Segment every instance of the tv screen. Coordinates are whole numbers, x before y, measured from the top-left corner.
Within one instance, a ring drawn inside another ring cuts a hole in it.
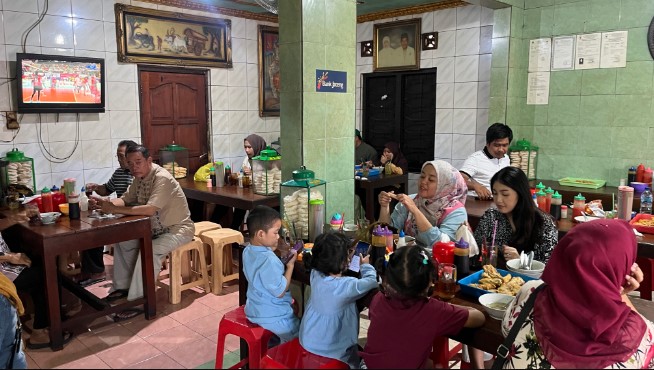
[[[92,113],[105,111],[105,94],[104,90],[105,78],[105,68],[104,59],[40,54],[18,53],[16,64],[16,76],[18,80],[17,97],[18,113]]]

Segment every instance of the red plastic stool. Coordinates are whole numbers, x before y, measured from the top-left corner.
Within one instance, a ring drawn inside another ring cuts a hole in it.
[[[247,320],[244,310],[244,305],[239,307],[225,314],[219,323],[215,365],[215,369],[222,369],[224,353],[225,339],[228,334],[233,334],[245,340],[248,344],[249,354],[248,358],[242,360],[229,369],[235,369],[240,368],[249,363],[249,368],[260,368],[260,363],[261,359],[266,352],[269,339],[273,336],[273,333]]]
[[[433,347],[432,352],[430,356],[434,365],[444,369],[450,368],[449,361],[455,357],[462,349],[462,344],[458,343],[453,349],[449,350],[449,341],[447,337],[436,337],[433,343]]]
[[[643,280],[640,284],[640,288],[636,290],[640,292],[640,298],[648,300],[652,300],[652,293],[654,277],[653,271],[654,269],[654,259],[641,257],[636,260],[643,273]]]
[[[311,353],[302,347],[297,337],[291,341],[279,345],[268,350],[266,355],[261,360],[260,364],[262,369],[286,369],[290,368],[301,369],[349,369],[348,364],[335,359],[325,357]]]

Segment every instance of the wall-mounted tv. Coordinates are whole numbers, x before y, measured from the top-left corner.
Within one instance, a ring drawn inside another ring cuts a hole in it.
[[[16,76],[18,81],[17,96],[17,107],[19,113],[92,113],[105,111],[105,66],[104,59],[53,55],[18,53],[16,64]]]

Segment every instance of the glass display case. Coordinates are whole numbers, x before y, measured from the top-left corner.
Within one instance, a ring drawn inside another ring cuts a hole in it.
[[[273,149],[268,146],[266,149],[262,150],[258,156],[252,158],[252,179],[253,189],[256,194],[267,195],[273,195],[280,194],[280,187],[282,174],[281,169],[281,156]]]
[[[322,223],[324,224],[326,197],[326,182],[323,180],[315,179],[315,173],[303,166],[298,170],[293,171],[293,179],[282,183],[280,188],[281,206],[281,211],[283,216],[288,222],[296,236],[308,241],[313,239],[323,231],[316,228],[311,228],[315,235],[310,235],[309,229],[310,221],[309,213],[314,208],[318,212],[321,208],[323,211],[316,214],[321,214],[323,218]],[[322,203],[318,202],[313,202],[313,208],[309,207],[314,200],[322,200]]]
[[[160,149],[159,154],[159,159],[161,166],[173,175],[175,179],[185,178],[187,175],[189,163],[189,152],[187,148],[177,145],[173,143]]]
[[[17,191],[22,187],[28,188],[33,194],[35,190],[34,161],[33,159],[25,156],[23,151],[19,151],[16,147],[5,154],[7,155],[1,160],[7,162],[6,167],[0,167],[1,174],[8,188],[15,187]]]
[[[510,165],[522,169],[529,180],[535,180],[537,171],[537,157],[539,148],[523,138],[523,139],[516,142],[513,146],[509,147],[509,151]]]

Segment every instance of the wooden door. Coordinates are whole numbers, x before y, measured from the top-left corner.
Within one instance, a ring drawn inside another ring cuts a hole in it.
[[[153,160],[158,163],[159,157],[159,149],[173,142],[184,147],[189,150],[189,165],[187,176],[192,176],[199,167],[207,163],[208,158],[207,89],[207,71],[176,68],[139,67],[139,90],[141,106],[141,122],[142,142],[150,151],[153,156]]]

